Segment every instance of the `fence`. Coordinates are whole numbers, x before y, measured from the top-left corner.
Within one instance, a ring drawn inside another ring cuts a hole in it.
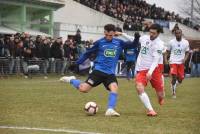
[[[17,74],[22,74],[22,73],[26,75],[33,73],[37,73],[46,75],[49,73],[53,73],[64,74],[68,72],[69,70],[73,71],[73,61],[69,61],[66,59],[53,59],[55,58],[47,59],[27,59],[29,60],[22,58],[0,58],[0,75]]]
[[[88,60],[85,62],[89,62],[83,64],[78,67],[75,66],[74,61],[69,61],[66,59],[56,59],[52,58],[48,59],[31,59],[27,60],[23,58],[0,58],[0,76],[3,75],[22,74],[28,75],[35,74],[44,74],[45,76],[48,74],[55,73],[60,74],[62,75],[70,73],[68,72],[78,73],[78,71],[87,70],[88,68],[88,73],[91,66],[90,61]],[[119,60],[116,69],[116,75],[119,76],[125,76],[126,73],[124,71],[125,69],[123,60]]]
[[[83,64],[78,67],[75,65],[74,61],[69,61],[66,59],[56,59],[52,58],[48,59],[31,59],[27,60],[23,58],[0,58],[0,76],[6,75],[19,74],[29,75],[36,74],[43,74],[44,76],[48,76],[46,75],[54,73],[58,74],[63,75],[73,72],[71,73],[78,73],[82,74],[81,71],[84,70],[88,75],[91,65],[89,60],[88,60]],[[126,76],[126,66],[123,60],[119,60],[115,71],[116,76],[122,77]],[[164,73],[168,74],[169,70],[169,66],[167,65],[165,65],[165,69]],[[188,65],[186,65],[185,67],[185,71],[188,75],[190,72],[190,68],[189,70]]]

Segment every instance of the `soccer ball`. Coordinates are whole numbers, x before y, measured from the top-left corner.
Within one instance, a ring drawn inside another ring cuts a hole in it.
[[[87,115],[95,115],[98,111],[98,107],[96,103],[94,102],[87,102],[85,105],[84,110],[85,110]]]

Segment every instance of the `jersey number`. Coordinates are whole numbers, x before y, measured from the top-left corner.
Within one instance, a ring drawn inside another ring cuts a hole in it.
[[[148,48],[143,46],[142,45],[141,52],[143,54],[147,54]]]

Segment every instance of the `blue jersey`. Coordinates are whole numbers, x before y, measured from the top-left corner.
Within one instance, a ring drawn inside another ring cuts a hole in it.
[[[130,49],[125,49],[124,51],[126,62],[129,61],[127,62],[131,61],[135,62],[137,57],[137,49],[136,48],[132,48]]]
[[[122,52],[123,49],[128,48],[133,48],[135,47],[133,43],[129,42],[125,42],[119,39],[114,38],[110,41],[109,41],[104,38],[100,38],[102,39],[98,40],[95,42],[93,47],[89,49],[80,57],[76,63],[79,64],[83,63],[92,53],[94,53],[96,54],[96,58],[94,61],[94,70],[97,70],[103,72],[107,74],[115,74],[115,71],[116,67],[119,57]]]

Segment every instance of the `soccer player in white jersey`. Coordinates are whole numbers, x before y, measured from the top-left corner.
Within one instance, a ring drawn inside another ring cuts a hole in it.
[[[170,53],[169,63],[170,65],[170,73],[172,77],[171,85],[173,98],[176,98],[176,88],[177,84],[180,84],[184,78],[184,66],[185,62],[187,59],[189,55],[189,43],[186,39],[182,38],[182,31],[183,30],[179,29],[175,31],[175,38],[170,41],[168,46],[167,48],[167,52],[165,56],[165,61],[167,61],[168,54]]]
[[[149,35],[145,35],[140,38],[141,47],[139,55],[137,60],[136,67],[137,74],[136,75],[136,88],[140,99],[146,108],[147,110],[147,115],[150,116],[156,116],[157,114],[154,110],[152,106],[148,96],[144,89],[147,85],[147,84],[149,80],[152,86],[155,90],[157,94],[159,104],[163,106],[164,100],[164,87],[162,79],[162,73],[158,65],[161,58],[162,58],[163,54],[162,54],[164,46],[164,42],[158,37],[160,33],[160,26],[157,24],[152,24],[150,28]]]
[[[147,84],[149,80],[152,86],[156,91],[158,97],[158,101],[160,105],[163,105],[164,101],[164,88],[162,76],[162,69],[160,69],[158,64],[162,62],[163,55],[162,53],[164,49],[164,42],[158,37],[160,33],[160,26],[157,24],[153,24],[150,28],[149,35],[145,35],[141,37],[140,38],[141,47],[139,55],[137,59],[136,66],[136,73],[137,71],[136,78],[136,88],[140,99],[146,108],[147,110],[147,115],[150,116],[156,116],[157,114],[154,110],[147,94],[144,90],[147,85]],[[133,37],[123,33],[122,36],[123,36],[130,40],[133,40]],[[120,35],[119,32],[118,35]]]

